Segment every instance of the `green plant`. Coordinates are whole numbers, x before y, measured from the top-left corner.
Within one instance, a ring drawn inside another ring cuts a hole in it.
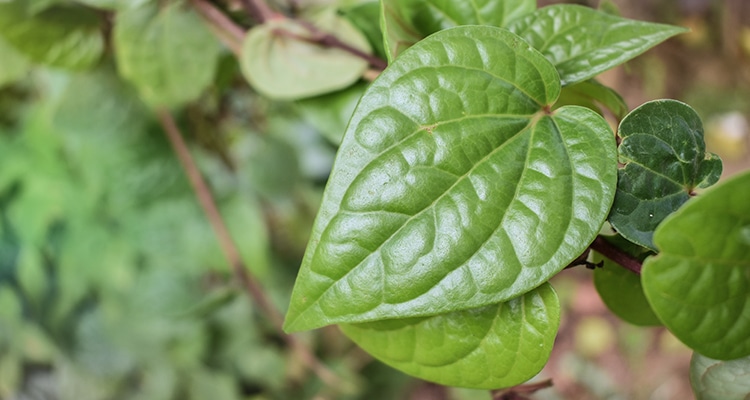
[[[631,111],[617,92],[595,80],[597,75],[686,30],[672,26],[636,21],[581,6],[563,5],[538,8],[535,0],[410,0],[294,2],[272,8],[263,1],[149,0],[11,0],[0,3],[0,303],[0,397],[53,395],[62,398],[235,398],[388,397],[377,383],[368,384],[334,344],[313,351],[312,336],[283,334],[334,325],[371,355],[410,375],[451,386],[491,389],[497,398],[515,398],[547,384],[516,386],[535,376],[547,361],[560,323],[560,301],[548,280],[569,266],[587,265],[603,300],[621,319],[637,325],[664,325],[695,352],[690,377],[697,397],[705,399],[744,398],[750,357],[750,173],[718,183],[722,162],[704,149],[702,121],[689,105],[673,100],[650,101]],[[374,366],[377,378],[398,383],[401,376]],[[311,379],[293,366],[299,361],[315,373]],[[275,310],[288,308],[286,320]]]

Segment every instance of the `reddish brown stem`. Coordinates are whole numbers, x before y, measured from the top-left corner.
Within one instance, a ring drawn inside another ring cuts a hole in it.
[[[243,28],[236,24],[216,7],[204,0],[192,0],[191,2],[196,11],[208,22],[208,25],[221,41],[238,57],[241,52],[242,42],[246,33]]]
[[[263,315],[270,320],[275,330],[286,343],[317,376],[328,385],[332,387],[337,387],[341,384],[339,378],[317,359],[314,354],[295,337],[282,332],[283,318],[281,314],[269,300],[260,284],[249,272],[221,215],[209,189],[198,168],[190,152],[174,119],[168,110],[162,109],[157,111],[158,117],[164,131],[187,176],[197,198],[218,240],[223,253],[229,264],[233,274],[258,307]]]
[[[642,263],[640,261],[609,242],[601,236],[598,236],[590,246],[590,248],[600,253],[614,262],[635,273],[640,275],[642,267]]]
[[[259,23],[263,23],[267,21],[276,17],[277,13],[272,10],[263,0],[240,0],[240,2],[245,9],[247,13]]]

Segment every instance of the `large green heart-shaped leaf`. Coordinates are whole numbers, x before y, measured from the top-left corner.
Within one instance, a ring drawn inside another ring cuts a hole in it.
[[[691,200],[662,223],[655,232],[654,241],[660,252],[657,256],[648,258],[643,266],[642,280],[646,296],[658,316],[675,336],[698,352],[712,358],[727,360],[750,355],[750,172],[745,172]]]
[[[694,352],[691,362],[690,371],[690,380],[697,400],[750,400],[750,357],[727,361],[715,360]]]
[[[631,59],[663,41],[677,34],[687,32],[684,28],[627,19],[585,7],[574,5],[554,5],[539,9],[535,12],[513,22],[507,28],[520,36],[545,55],[557,67],[563,86],[589,79],[604,71]]]
[[[0,1],[0,33],[10,45],[34,62],[55,67],[79,70],[87,68],[99,61],[104,49],[104,39],[101,33],[101,24],[98,15],[92,10],[75,5],[56,5],[32,15],[27,7],[32,6],[21,0]]]
[[[470,387],[480,389],[494,389],[512,386],[526,381],[539,372],[548,360],[559,323],[559,300],[550,285],[544,284],[539,288],[505,303],[429,317],[389,320],[352,325],[341,325],[341,329],[358,345],[388,365],[414,376],[448,386]]]
[[[718,180],[722,170],[721,160],[715,155],[705,152],[702,123],[699,116],[690,106],[675,100],[656,100],[644,104],[631,112],[621,123],[618,131],[621,141],[618,149],[620,162],[626,165],[619,170],[618,188],[609,221],[622,236],[635,243],[656,250],[652,240],[654,230],[663,219],[675,211],[690,198],[694,189],[710,186]]]
[[[338,154],[295,288],[285,326],[290,331],[316,328],[325,325],[438,314],[479,307],[512,299],[540,285],[578,256],[596,236],[612,203],[616,178],[615,138],[604,118],[589,109],[572,106],[549,112],[560,91],[559,78],[550,62],[507,29],[467,25],[438,32],[405,52],[369,86],[353,115]]]
[[[349,86],[358,80],[369,66],[367,61],[341,49],[321,46],[305,38],[312,38],[312,32],[300,23],[290,19],[271,20],[250,30],[244,41],[240,60],[243,73],[253,88],[267,97],[282,100],[292,100],[315,96],[335,91]],[[334,33],[349,45],[366,53],[371,51],[367,38],[346,19],[332,13],[323,13],[316,16],[315,25],[327,32]]]
[[[492,0],[459,1],[449,0],[382,0],[382,13],[381,22],[388,61],[392,61],[401,52],[424,38],[437,31],[460,25],[486,25],[504,27],[510,22],[532,12],[536,9],[536,0],[506,0],[502,1]]]
[[[161,8],[156,4],[149,4],[119,12],[115,22],[114,39],[118,68],[122,76],[134,83],[146,102],[154,106],[174,107],[196,99],[211,82],[217,65],[220,48],[219,44],[198,15],[178,3],[172,3]]]

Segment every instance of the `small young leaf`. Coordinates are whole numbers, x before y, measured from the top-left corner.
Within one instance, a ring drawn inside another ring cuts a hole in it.
[[[56,67],[77,70],[85,69],[95,64],[101,57],[104,47],[104,40],[100,31],[100,20],[96,13],[84,7],[73,5],[56,5],[30,16],[25,1],[15,0],[7,2],[0,1],[0,33],[6,41],[33,62]]]
[[[750,355],[750,206],[750,171],[722,183],[691,200],[679,210],[664,220],[655,232],[654,241],[660,252],[657,256],[648,258],[643,265],[642,280],[646,296],[655,312],[671,332],[688,346],[709,357],[726,360]]]
[[[532,12],[536,9],[536,0],[486,0],[464,1],[442,0],[382,0],[382,20],[383,37],[389,62],[404,50],[429,35],[440,30],[461,25],[485,25],[503,27],[512,21]]]
[[[694,352],[691,362],[690,371],[690,380],[697,400],[746,400],[750,398],[750,357],[727,361],[715,360]]]
[[[619,170],[618,186],[615,201],[608,220],[622,236],[635,243],[656,250],[652,240],[653,232],[661,221],[689,199],[694,189],[710,186],[718,180],[722,169],[721,161],[717,156],[705,152],[702,123],[699,116],[690,106],[675,100],[657,100],[646,103],[632,111],[621,123],[618,132],[622,140],[618,149],[620,160],[625,166]]]
[[[594,272],[594,284],[602,300],[612,312],[625,321],[638,326],[648,326],[661,325],[661,322],[654,313],[645,296],[642,286],[640,276],[618,265],[609,259],[594,251],[592,261],[596,263],[604,261],[602,268],[596,268]],[[606,238],[606,240],[615,242],[617,246],[641,260],[645,258],[649,251],[618,236]]]
[[[547,283],[509,302],[429,317],[387,320],[353,325],[341,325],[342,331],[361,347],[383,362],[410,375],[447,386],[469,387],[479,389],[494,389],[513,386],[525,382],[539,372],[548,360],[559,324],[560,308],[557,296]]]
[[[572,5],[554,5],[539,9],[535,12],[513,22],[507,27],[513,32],[519,35],[548,58],[556,67],[564,86],[589,79],[604,71],[636,57],[650,48],[675,35],[687,31],[683,28],[627,19],[615,16],[582,6]]]
[[[138,89],[145,101],[153,106],[175,107],[197,98],[212,81],[217,64],[220,48],[217,41],[198,16],[178,3],[172,3],[161,8],[154,3],[119,12],[115,21],[114,38],[118,67],[122,76],[131,81]]]
[[[553,67],[542,55],[505,29],[483,26],[462,26],[438,32],[407,50],[371,84],[356,109],[343,139],[293,294],[285,328],[294,331],[334,324],[431,315],[468,309],[510,300],[540,285],[582,253],[599,231],[613,199],[616,173],[615,138],[604,118],[589,109],[572,106],[549,112],[560,91],[559,79]]]
[[[567,105],[578,105],[587,107],[597,111],[601,111],[599,105],[606,107],[618,120],[622,120],[628,112],[628,107],[624,100],[615,90],[603,85],[595,80],[593,79],[564,87],[561,92],[560,97],[553,108],[558,108]]]
[[[368,66],[367,61],[341,49],[324,47],[305,39],[313,35],[307,28],[292,20],[285,19],[270,21],[262,25],[252,28],[245,38],[240,59],[243,73],[253,88],[265,96],[279,100],[293,100],[325,94],[348,87],[359,79]],[[334,34],[352,46],[366,53],[371,51],[367,38],[346,19],[334,14],[322,14],[316,21],[316,26],[326,32]]]

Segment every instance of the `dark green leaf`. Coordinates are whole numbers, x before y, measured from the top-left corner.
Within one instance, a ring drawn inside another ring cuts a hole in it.
[[[519,35],[548,58],[558,70],[563,86],[589,79],[608,69],[632,59],[650,48],[675,35],[687,31],[683,28],[666,25],[626,19],[581,6],[571,5],[554,5],[539,9],[535,12],[513,22],[508,27],[511,31]]]
[[[555,104],[555,109],[567,105],[581,105],[596,111],[600,111],[599,105],[604,106],[619,120],[623,119],[628,112],[628,107],[623,98],[614,90],[592,79],[564,87],[561,92],[560,97]]]
[[[55,67],[78,70],[87,68],[99,61],[104,49],[104,41],[100,31],[100,20],[96,13],[84,7],[73,5],[55,5],[31,16],[24,0],[17,0],[8,2],[0,2],[0,33],[8,43],[34,62]]]
[[[750,357],[727,361],[715,360],[694,352],[691,362],[690,377],[692,387],[697,400],[750,400]]]
[[[646,103],[632,111],[621,123],[618,131],[621,141],[618,149],[620,162],[626,165],[619,170],[617,193],[609,219],[614,228],[624,237],[635,243],[656,250],[652,241],[653,232],[661,221],[688,200],[695,189],[709,186],[718,180],[722,169],[721,159],[705,150],[702,122],[696,112],[686,104],[673,100],[657,100]]]
[[[635,325],[643,326],[662,325],[660,321],[651,308],[643,291],[640,276],[620,266],[598,253],[594,252],[592,261],[596,263],[603,261],[603,268],[597,268],[594,272],[594,281],[596,289],[603,301],[612,312],[624,320]],[[605,238],[610,242],[614,242],[619,247],[638,259],[643,260],[650,252],[646,249],[630,242],[618,236]]]
[[[440,30],[460,25],[486,25],[504,27],[510,22],[534,11],[536,7],[536,0],[506,0],[500,1],[492,0],[456,1],[450,0],[382,0],[383,11],[382,24],[384,30],[383,37],[389,62],[404,50],[420,40]]]
[[[314,36],[306,27],[290,19],[270,21],[262,25],[252,28],[245,38],[240,59],[243,73],[255,90],[270,98],[282,100],[292,100],[315,96],[339,90],[349,86],[358,80],[369,66],[367,61],[341,49],[321,46],[305,39]],[[324,13],[317,16],[315,24],[318,28],[336,35],[353,47],[367,53],[371,51],[367,38],[346,19],[332,13]]]
[[[172,3],[162,8],[155,4],[150,3],[143,6],[119,12],[115,20],[114,39],[118,68],[122,76],[132,82],[138,89],[145,101],[153,106],[161,106],[174,107],[196,99],[212,81],[217,64],[220,49],[219,44],[200,18],[189,9],[178,3]]]
[[[294,291],[285,327],[292,332],[331,324],[439,314],[508,301],[538,286],[578,256],[597,235],[614,195],[616,168],[614,136],[602,116],[582,107],[564,107],[552,113],[548,111],[560,92],[559,80],[551,63],[516,36],[496,27],[467,26],[441,31],[407,50],[370,86],[355,111],[340,148]]]
[[[655,312],[674,335],[697,352],[716,359],[732,359],[750,355],[750,206],[750,172],[746,172],[708,190],[663,221],[655,232],[654,241],[660,252],[657,256],[648,258],[643,266],[642,281],[646,295]]]
[[[444,385],[482,389],[494,389],[508,387],[525,382],[539,372],[548,360],[559,323],[559,300],[549,284],[544,284],[540,287],[505,303],[429,317],[387,320],[353,325],[341,325],[341,329],[357,344],[383,362],[408,374]]]

